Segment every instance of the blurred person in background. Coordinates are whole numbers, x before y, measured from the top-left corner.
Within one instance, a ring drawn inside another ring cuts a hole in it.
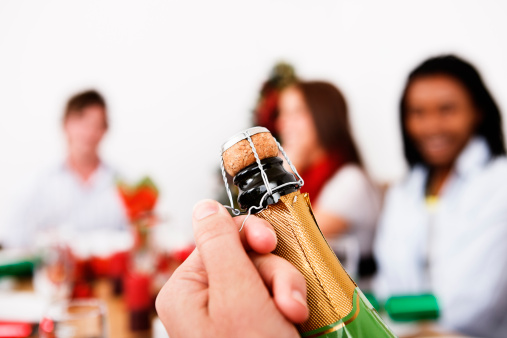
[[[116,172],[101,160],[99,154],[99,146],[108,128],[107,107],[104,99],[97,91],[91,90],[77,94],[68,100],[63,117],[63,128],[67,145],[67,152],[65,160],[51,168],[40,173],[33,184],[23,193],[13,211],[7,226],[4,242],[5,247],[26,247],[33,244],[38,231],[58,227],[76,233],[100,229],[119,230],[126,229],[127,221],[124,208],[116,190]]]
[[[380,211],[381,197],[379,191],[368,177],[362,165],[358,151],[350,131],[346,101],[340,91],[330,83],[322,82],[305,82],[301,81],[287,87],[281,92],[279,100],[279,114],[276,125],[285,151],[304,180],[302,191],[308,193],[314,205],[315,216],[322,232],[338,255],[342,250],[337,248],[344,245],[343,238],[348,238],[348,244],[353,243],[353,255],[349,254],[346,260],[355,258],[356,263],[346,264],[350,273],[362,277],[370,275],[376,270],[372,255],[372,245],[377,218]],[[352,273],[353,268],[356,273]]]
[[[263,84],[260,90],[259,97],[254,112],[253,120],[255,126],[262,126],[270,130],[271,133],[277,140],[279,137],[278,131],[276,127],[276,121],[279,114],[279,105],[278,103],[281,92],[287,87],[297,82],[298,80],[294,67],[290,64],[283,62],[279,62],[273,67],[267,80]]]
[[[473,336],[488,337],[507,337],[507,183],[507,161],[499,109],[475,68],[470,64],[454,56],[444,56],[428,59],[411,72],[401,99],[400,114],[405,157],[410,167],[408,176],[388,191],[374,247],[379,269],[376,284],[376,295],[384,299],[391,295],[433,292],[439,301],[441,326]]]
[[[261,126],[267,128],[271,133],[275,139],[279,138],[276,127],[276,121],[278,114],[278,102],[280,93],[283,89],[297,81],[296,73],[293,66],[285,62],[278,62],[273,67],[270,72],[268,79],[261,86],[256,104],[253,110],[252,122],[254,126]],[[237,202],[238,194],[238,189],[233,183],[232,177],[227,175],[228,184],[230,188],[235,209],[240,207]],[[224,204],[229,204],[228,195],[224,189],[220,189],[220,196],[216,199]],[[222,185],[222,172],[218,171],[217,177]]]

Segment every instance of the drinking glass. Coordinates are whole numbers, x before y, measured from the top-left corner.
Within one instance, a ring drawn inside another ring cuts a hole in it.
[[[56,227],[42,230],[37,233],[37,238],[35,246],[40,258],[34,272],[33,282],[35,291],[39,294],[53,301],[67,299],[70,295],[74,270],[74,261],[70,249],[62,235],[60,229]]]
[[[107,337],[106,316],[106,308],[103,302],[98,299],[79,299],[75,300],[59,301],[51,304],[46,314],[41,321],[39,327],[39,336],[43,338],[98,338]]]

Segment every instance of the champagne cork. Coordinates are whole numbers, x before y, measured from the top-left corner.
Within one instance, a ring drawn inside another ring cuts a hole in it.
[[[233,177],[240,171],[246,167],[256,162],[253,150],[246,136],[246,132],[250,135],[260,160],[271,157],[275,157],[278,156],[278,145],[268,129],[261,127],[254,127],[245,130],[229,139],[222,147],[222,155],[226,172]]]

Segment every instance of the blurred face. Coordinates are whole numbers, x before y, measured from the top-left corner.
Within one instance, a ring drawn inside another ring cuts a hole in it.
[[[432,167],[446,167],[452,165],[473,134],[479,119],[479,114],[474,105],[468,92],[464,86],[452,77],[444,75],[434,75],[417,79],[410,84],[406,97],[407,111],[405,126],[409,136],[412,140],[426,162]]]
[[[290,87],[282,91],[279,101],[279,116],[277,120],[277,126],[284,148],[291,153],[289,156],[297,156],[300,160],[309,159],[313,151],[320,148],[320,144],[317,136],[317,132],[312,115],[304,100],[302,93],[296,87]],[[304,167],[307,163],[303,163],[298,164]]]
[[[99,145],[107,129],[105,118],[105,111],[103,107],[96,105],[83,108],[81,115],[72,115],[67,118],[64,123],[64,128],[69,149],[72,154],[79,156],[97,156]]]

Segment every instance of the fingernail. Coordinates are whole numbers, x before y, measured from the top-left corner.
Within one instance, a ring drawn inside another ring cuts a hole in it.
[[[218,203],[213,201],[208,200],[204,200],[199,202],[194,206],[193,213],[196,220],[201,220],[209,216],[218,212]]]
[[[269,228],[268,229],[272,234],[275,239],[276,240],[277,240],[277,236],[275,231],[273,229]]]
[[[306,298],[304,298],[302,293],[301,292],[297,290],[293,290],[291,294],[293,299],[300,303],[305,307],[307,307],[307,305]]]

